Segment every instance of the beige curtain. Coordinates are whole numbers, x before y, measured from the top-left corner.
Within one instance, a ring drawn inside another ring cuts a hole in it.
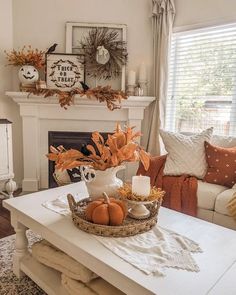
[[[159,135],[159,131],[160,127],[164,127],[165,113],[165,107],[167,95],[168,64],[168,57],[171,37],[173,24],[175,13],[174,0],[152,0],[153,4],[152,16],[153,36],[153,69],[154,91],[154,95],[156,99],[150,107],[148,117],[148,123],[146,127],[144,141],[146,138],[146,145],[147,149],[151,154],[156,155],[160,154]]]

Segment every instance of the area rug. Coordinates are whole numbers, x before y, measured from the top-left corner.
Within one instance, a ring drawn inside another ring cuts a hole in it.
[[[12,261],[13,253],[14,249],[15,235],[10,236],[2,239],[0,239],[0,295],[46,295],[46,293],[39,288],[31,279],[25,276],[21,279],[19,279],[13,274],[12,269]],[[27,235],[29,242],[30,246],[41,238],[30,231],[27,231]]]

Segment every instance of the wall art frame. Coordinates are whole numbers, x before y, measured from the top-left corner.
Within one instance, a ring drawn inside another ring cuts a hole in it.
[[[59,89],[63,91],[68,91],[74,88],[82,88],[81,82],[85,83],[85,75],[84,54],[78,54],[56,53],[50,53],[46,55],[46,80],[47,88],[52,89]]]
[[[66,53],[82,52],[78,45],[78,44],[80,40],[79,38],[83,38],[83,34],[94,28],[109,28],[107,29],[117,30],[121,39],[121,41],[126,42],[127,40],[127,25],[123,24],[100,23],[80,22],[67,22],[66,25]],[[125,79],[126,67],[124,64],[121,69],[121,73],[120,76],[119,81],[116,81],[117,85],[112,85],[113,88],[117,88],[117,89],[125,91]],[[90,85],[88,86],[96,87],[98,84],[103,86],[113,82],[108,80],[102,82],[99,79],[95,79],[95,83],[94,85]],[[86,80],[89,84],[89,79],[87,75],[86,76]],[[102,83],[104,84],[99,84]]]

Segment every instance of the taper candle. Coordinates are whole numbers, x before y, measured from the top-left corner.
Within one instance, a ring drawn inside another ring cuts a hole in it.
[[[135,85],[136,81],[136,72],[132,70],[130,72],[129,70],[128,77],[128,85]]]

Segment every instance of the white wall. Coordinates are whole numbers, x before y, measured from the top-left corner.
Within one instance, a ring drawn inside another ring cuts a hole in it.
[[[175,20],[175,26],[177,27],[193,25],[212,25],[219,24],[227,22],[236,22],[236,0],[175,0],[176,12],[177,12]]]
[[[5,57],[4,50],[11,50],[13,46],[13,33],[12,10],[12,0],[0,0],[0,118],[6,118],[13,122],[13,130],[14,162],[14,166],[15,178],[18,183],[21,182],[22,176],[22,132],[21,119],[19,113],[19,108],[10,98],[5,96],[4,94],[6,90],[12,90],[12,70],[10,66],[6,66],[7,62]],[[0,151],[1,153],[1,146]]]
[[[7,99],[4,94],[4,93],[7,88],[11,89],[11,69],[12,68],[4,66],[6,65],[6,61],[5,57],[4,50],[8,50],[12,48],[13,43],[12,26],[12,4],[11,0],[0,0],[0,8],[1,6],[0,13],[0,117],[3,118],[7,113],[8,106]]]
[[[67,21],[82,22],[118,23],[127,24],[128,28],[128,47],[129,57],[128,67],[137,70],[139,65],[143,61],[151,68],[151,21],[150,17],[151,9],[151,0],[58,0],[13,0],[14,36],[14,47],[21,46],[25,44],[31,44],[42,49],[46,49],[55,42],[59,44],[56,52],[65,52],[65,24]]]

